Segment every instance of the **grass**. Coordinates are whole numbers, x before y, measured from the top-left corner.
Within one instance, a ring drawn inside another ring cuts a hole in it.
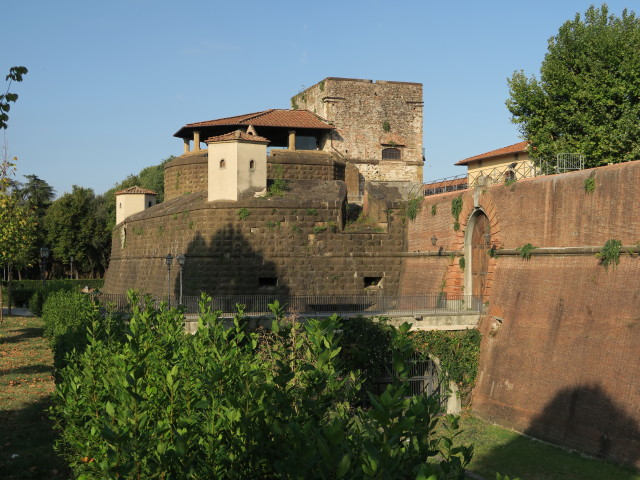
[[[65,479],[71,476],[62,459],[56,455],[52,447],[55,437],[47,410],[50,405],[52,393],[54,389],[52,359],[52,354],[47,341],[43,336],[43,323],[39,317],[4,317],[4,323],[0,329],[0,479]]]
[[[640,480],[640,472],[616,464],[587,457],[541,442],[529,438],[510,430],[493,425],[469,414],[464,414],[461,423],[463,432],[458,438],[462,444],[474,443],[474,457],[467,469],[489,480],[496,479],[496,472],[523,480],[601,480],[605,479],[628,480]]]

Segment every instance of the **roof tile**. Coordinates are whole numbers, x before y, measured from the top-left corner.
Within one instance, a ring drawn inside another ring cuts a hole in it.
[[[514,153],[519,153],[526,152],[527,148],[528,142],[525,141],[504,147],[471,157],[467,158],[456,163],[455,165],[466,165],[471,162],[476,161],[483,160],[503,155]]]

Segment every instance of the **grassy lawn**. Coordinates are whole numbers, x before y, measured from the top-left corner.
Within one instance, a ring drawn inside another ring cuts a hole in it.
[[[524,480],[640,480],[640,473],[634,470],[624,468],[615,464],[581,456],[547,444],[530,439],[515,432],[492,425],[465,413],[461,424],[464,431],[460,438],[461,443],[473,443],[475,454],[468,469],[490,480],[495,480],[496,471],[513,479],[518,477]]]
[[[52,363],[52,356],[47,340],[43,338],[43,324],[40,318],[32,317],[4,317],[4,324],[0,329],[0,479],[61,479],[70,478],[70,474],[66,469],[64,462],[55,453],[52,447],[55,437],[47,410],[54,387]]]

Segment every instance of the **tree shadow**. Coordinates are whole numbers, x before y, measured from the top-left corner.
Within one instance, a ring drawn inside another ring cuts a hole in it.
[[[634,468],[640,468],[640,429],[637,421],[626,412],[598,385],[563,388],[556,393],[553,398],[538,415],[533,418],[523,433],[528,436],[589,456],[623,465],[628,468],[628,475],[623,471],[616,476],[617,480],[630,480],[638,478]],[[485,465],[512,465],[514,469],[500,473],[527,478],[520,470],[529,459],[522,459],[523,445],[531,441],[525,437],[521,437],[493,449],[487,454],[475,460]],[[532,460],[539,465],[529,467],[541,471],[549,466],[544,464],[546,459],[541,457]],[[568,471],[564,476],[557,471],[557,478],[577,478]],[[540,443],[541,450],[549,446]],[[604,469],[609,466],[604,463],[600,466]],[[542,472],[537,478],[546,478]],[[603,476],[593,476],[592,478],[606,478]]]
[[[53,369],[51,365],[41,364],[36,365],[28,365],[20,367],[13,369],[0,369],[0,377],[5,375],[30,374],[37,374],[42,373],[49,374],[53,374]]]
[[[45,397],[18,410],[0,410],[0,478],[7,479],[50,479],[54,480],[71,478],[71,473],[63,459],[54,451],[53,446],[56,436],[48,411],[51,401],[51,397]]]
[[[213,297],[237,295],[266,295],[276,297],[286,297],[289,293],[289,289],[274,262],[266,261],[263,255],[255,250],[251,244],[245,237],[242,229],[238,229],[229,223],[213,235],[208,241],[200,234],[195,235],[189,244],[185,253],[186,259],[183,269],[183,296],[198,296],[203,292]],[[174,281],[173,295],[179,296],[179,281]]]
[[[24,341],[31,338],[38,338],[44,336],[44,328],[36,328],[33,327],[29,328],[25,328],[10,330],[6,333],[21,332],[20,334],[13,336],[0,338],[0,344],[4,344],[17,343]]]

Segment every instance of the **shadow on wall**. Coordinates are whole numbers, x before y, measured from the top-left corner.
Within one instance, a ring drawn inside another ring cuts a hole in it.
[[[213,297],[224,295],[272,294],[287,295],[290,291],[279,274],[274,263],[265,260],[262,254],[255,251],[240,229],[236,229],[232,224],[228,224],[212,236],[209,241],[200,234],[194,236],[185,253],[187,258],[183,271],[183,296],[199,296],[202,291]],[[174,282],[174,295],[179,295],[179,282]]]
[[[524,431],[526,435],[574,450],[588,455],[626,465],[640,467],[640,432],[637,419],[632,418],[619,407],[598,385],[561,389],[554,397],[541,414],[533,418],[528,428]],[[544,478],[544,469],[552,468],[545,464],[542,454],[532,459],[522,458],[523,444],[530,442],[524,437],[520,437],[508,443],[495,448],[485,455],[475,460],[490,469],[495,465],[505,465],[509,470],[502,472],[514,477],[527,478],[527,474],[537,470],[541,476],[535,478]],[[576,478],[570,464],[566,465],[566,472],[555,471],[559,468],[557,464],[553,466],[555,478]],[[627,476],[624,471],[616,476],[616,480],[635,480],[638,474],[630,469]],[[600,477],[594,472],[593,478],[606,478]],[[603,470],[608,466],[602,463]],[[541,443],[541,450],[545,447]]]

